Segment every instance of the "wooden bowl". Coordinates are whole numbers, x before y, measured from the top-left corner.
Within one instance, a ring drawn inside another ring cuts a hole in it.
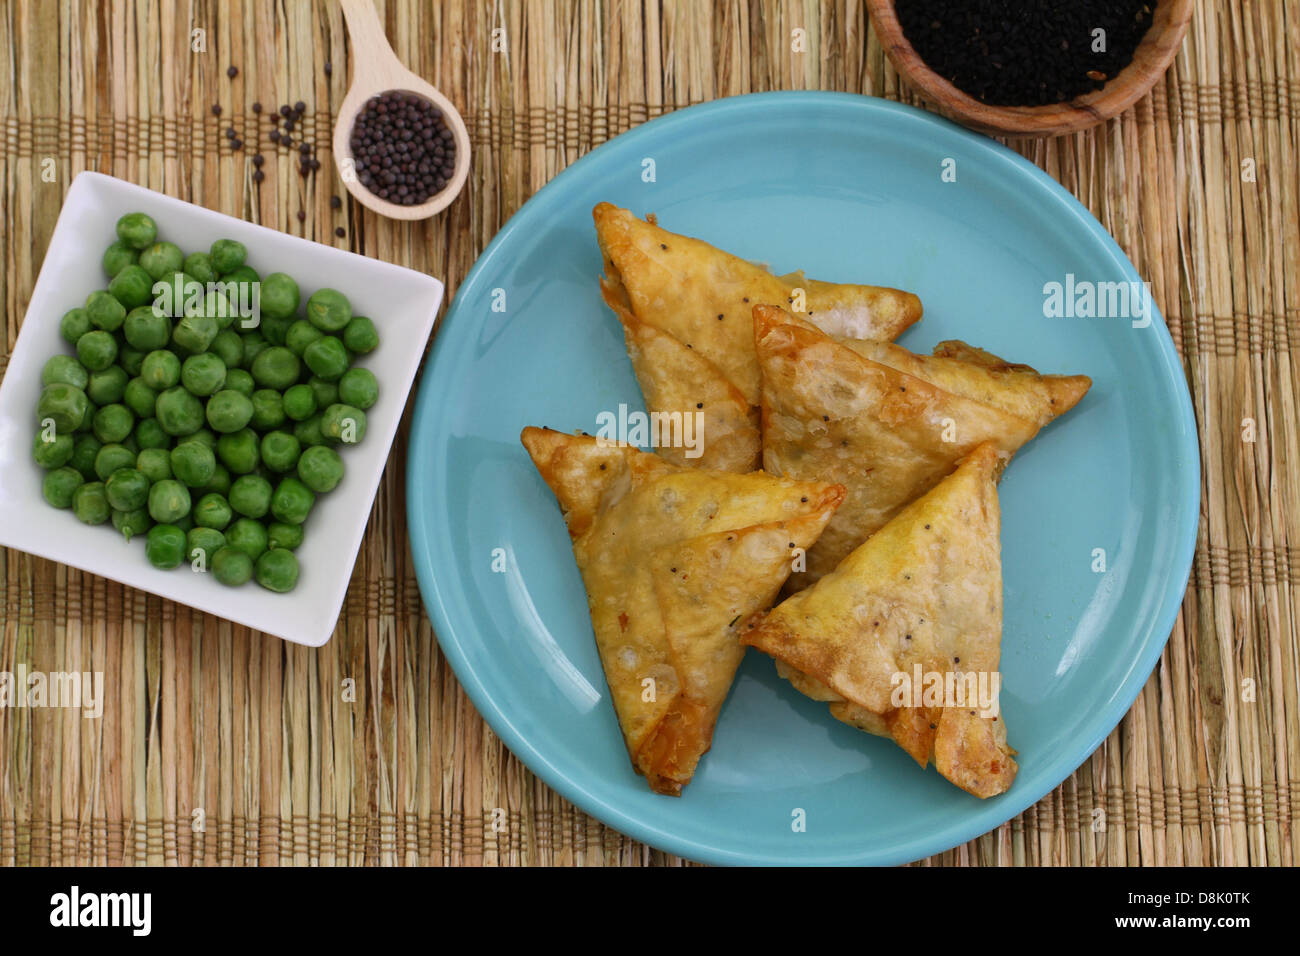
[[[1164,73],[1181,46],[1192,12],[1193,0],[1158,0],[1150,28],[1135,52],[1130,64],[1100,89],[1064,102],[1035,106],[990,106],[966,94],[927,66],[908,41],[896,16],[894,0],[866,0],[871,22],[880,41],[895,69],[947,115],[967,126],[991,135],[1022,136],[1054,136],[1089,128],[1119,114],[1147,93]]]

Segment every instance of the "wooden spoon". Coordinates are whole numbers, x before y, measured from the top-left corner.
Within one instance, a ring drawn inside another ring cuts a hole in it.
[[[340,0],[350,37],[353,68],[352,86],[340,107],[334,130],[333,147],[335,160],[345,187],[363,205],[384,216],[404,220],[419,220],[435,215],[451,203],[461,191],[468,175],[470,162],[470,142],[464,121],[454,105],[434,87],[404,67],[387,41],[379,18],[371,0]],[[453,175],[444,188],[419,205],[399,205],[380,198],[369,190],[358,178],[350,145],[351,133],[359,112],[370,98],[392,90],[414,93],[429,101],[440,110],[445,124],[452,131],[456,149]]]

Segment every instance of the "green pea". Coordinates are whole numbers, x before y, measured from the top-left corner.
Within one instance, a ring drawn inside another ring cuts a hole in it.
[[[66,465],[72,460],[75,448],[75,440],[71,433],[59,433],[49,436],[43,428],[37,432],[33,445],[33,458],[37,465],[44,469],[56,469]]]
[[[247,253],[246,247],[240,242],[229,239],[218,239],[212,244],[209,255],[214,269],[222,275],[232,272],[244,264]]]
[[[355,407],[344,404],[335,404],[326,408],[323,414],[320,427],[322,436],[327,439],[352,444],[360,443],[364,438],[367,427],[366,413]]]
[[[246,554],[253,561],[268,549],[268,532],[262,523],[250,518],[242,517],[235,520],[224,532],[229,546]]]
[[[261,389],[254,392],[251,398],[253,413],[250,423],[255,430],[262,432],[277,428],[285,422],[285,416],[282,399],[280,393],[271,389]]]
[[[216,465],[216,457],[212,449],[199,442],[185,441],[170,451],[170,465],[176,480],[191,488],[203,488],[208,484],[215,473]]]
[[[96,457],[103,446],[93,435],[84,434],[76,437],[72,456],[68,464],[75,469],[87,480],[91,480],[97,476],[95,470]]]
[[[294,324],[291,318],[273,318],[263,315],[260,320],[259,328],[267,341],[273,345],[284,345],[285,343],[288,329]]]
[[[262,437],[260,447],[262,461],[270,471],[281,473],[292,470],[296,465],[300,456],[300,442],[295,436],[286,432],[277,430],[269,432]]]
[[[92,330],[93,326],[88,313],[84,308],[74,308],[65,313],[60,322],[60,335],[70,344],[75,345],[79,338],[86,333]]]
[[[138,376],[141,371],[146,353],[128,345],[119,346],[119,353],[117,361],[120,366],[127,374],[128,378]]]
[[[155,280],[161,279],[168,275],[183,270],[184,256],[180,248],[173,243],[165,241],[157,242],[140,252],[138,264]]]
[[[134,436],[138,445],[141,450],[166,449],[171,446],[172,438],[163,429],[155,418],[147,418],[138,422],[135,427]]]
[[[201,315],[213,320],[218,330],[228,329],[235,319],[236,313],[235,307],[227,296],[220,291],[214,290],[206,293],[197,308],[187,314],[196,315]]]
[[[128,343],[135,348],[147,352],[166,347],[171,338],[172,330],[171,320],[152,305],[146,305],[132,309],[127,315],[123,324],[123,333]]]
[[[197,354],[207,351],[220,329],[217,319],[204,314],[189,314],[180,319],[176,324],[172,333],[172,343],[188,354]]]
[[[170,465],[170,451],[163,448],[147,448],[140,451],[135,462],[135,468],[147,477],[151,484],[174,477]]]
[[[116,403],[99,408],[93,416],[93,432],[98,439],[106,444],[122,442],[131,434],[135,424],[134,414],[124,405]]]
[[[86,333],[78,341],[76,347],[78,358],[83,366],[92,371],[100,371],[112,365],[117,356],[118,350],[117,342],[110,332],[99,330]]]
[[[236,512],[248,518],[261,518],[269,511],[272,494],[272,487],[265,479],[255,475],[245,475],[238,478],[233,482],[229,497],[229,506]]]
[[[365,354],[371,352],[378,347],[379,339],[376,328],[371,319],[361,316],[354,316],[343,330],[342,337],[343,343],[348,350],[355,354]]]
[[[167,434],[179,437],[191,435],[203,426],[204,412],[202,404],[199,399],[178,386],[163,390],[156,399],[155,412],[159,423]]]
[[[352,311],[348,299],[336,290],[325,288],[316,291],[309,299],[306,308],[307,320],[324,332],[333,332],[342,330],[352,318]]]
[[[210,567],[215,553],[227,544],[225,537],[219,530],[209,527],[197,526],[189,531],[187,535],[187,556],[192,564],[196,561],[201,560],[204,570]]]
[[[73,493],[71,503],[73,514],[82,522],[89,525],[98,525],[106,523],[110,519],[111,508],[105,495],[105,485],[101,482],[90,482],[77,486]]]
[[[75,491],[85,483],[85,478],[77,469],[70,467],[61,467],[48,472],[43,479],[42,488],[43,497],[51,506],[61,509],[67,509],[72,507]]]
[[[256,386],[252,376],[249,372],[241,368],[231,368],[228,371],[224,389],[237,392],[247,397],[251,398]]]
[[[136,468],[122,468],[113,472],[105,483],[106,498],[113,509],[124,511],[132,511],[144,507],[147,503],[151,484],[148,478]]]
[[[294,421],[302,421],[310,417],[317,410],[315,394],[307,384],[297,384],[285,391],[282,397],[282,407],[286,417]]]
[[[92,373],[84,389],[89,400],[94,404],[101,406],[121,402],[124,397],[128,376],[125,370],[116,364],[106,369]]]
[[[240,332],[244,345],[244,357],[242,365],[243,369],[251,369],[253,364],[262,351],[270,347],[269,343],[258,329]]]
[[[227,273],[223,273],[223,281],[229,283],[235,283],[241,286],[260,283],[260,278],[257,272],[246,263]]]
[[[223,530],[228,526],[233,517],[232,509],[225,496],[219,493],[210,492],[203,495],[194,507],[193,512],[194,519],[197,526]]]
[[[318,493],[326,493],[334,489],[342,479],[344,471],[343,461],[337,452],[332,448],[324,446],[314,446],[303,452],[298,462],[297,473],[300,480],[311,490]]]
[[[184,258],[183,271],[201,283],[208,283],[218,279],[218,275],[210,257],[207,253],[195,252]]]
[[[259,443],[256,433],[247,427],[240,431],[221,435],[217,444],[217,456],[231,473],[237,475],[249,474],[255,471],[260,462]]]
[[[43,387],[37,406],[37,422],[43,426],[47,419],[53,421],[56,431],[70,434],[78,430],[87,419],[90,404],[84,390],[65,383],[54,383]]]
[[[169,570],[180,566],[184,560],[186,545],[186,532],[169,521],[161,521],[149,529],[146,539],[146,557],[155,568]]]
[[[351,359],[341,341],[336,336],[324,336],[306,347],[301,358],[316,376],[327,381],[337,381],[348,368]]]
[[[121,303],[125,310],[131,310],[149,303],[153,297],[153,277],[138,265],[127,265],[109,283],[109,293]]]
[[[76,358],[65,355],[56,355],[49,358],[43,367],[41,379],[44,386],[59,383],[71,385],[84,391],[89,381],[89,374]]]
[[[311,388],[316,398],[316,404],[318,409],[322,410],[338,402],[338,390],[336,382],[327,381],[317,376],[312,375],[306,383]]]
[[[141,449],[133,433],[121,440],[120,445],[128,450],[133,455],[137,455]]]
[[[184,440],[199,442],[211,449],[215,451],[218,438],[216,434],[210,429],[206,427],[202,427]]]
[[[166,479],[151,485],[148,497],[148,507],[151,517],[161,523],[173,523],[189,513],[191,506],[191,497],[188,489],[180,481],[173,479]]]
[[[322,414],[318,413],[294,425],[293,434],[303,448],[317,446],[328,443],[321,431]]]
[[[228,586],[239,586],[248,582],[252,577],[254,568],[252,558],[242,551],[233,547],[229,544],[217,550],[212,557],[211,567],[214,577],[221,583]]]
[[[131,249],[139,251],[144,249],[155,242],[157,235],[157,227],[153,219],[146,214],[139,212],[125,214],[119,219],[116,225],[116,230],[119,240]]]
[[[302,525],[294,525],[281,522],[272,522],[268,527],[268,548],[273,549],[282,549],[293,550],[300,546],[304,538],[304,529]]]
[[[147,353],[141,367],[140,376],[146,385],[158,392],[175,387],[180,382],[181,361],[173,352],[161,349]]]
[[[145,533],[152,527],[153,523],[146,508],[140,508],[129,511],[112,510],[112,523],[128,542],[136,535]]]
[[[216,469],[212,478],[207,486],[202,490],[206,493],[215,493],[224,496],[228,494],[232,484],[231,474],[224,465],[218,462]]]
[[[269,346],[258,354],[254,360],[251,369],[254,380],[261,386],[282,391],[297,382],[301,369],[300,359],[284,346]]]
[[[206,406],[206,416],[208,423],[216,432],[223,433],[238,432],[249,424],[254,412],[253,400],[236,391],[227,389],[218,392],[209,399]]]
[[[113,472],[121,468],[134,467],[136,461],[137,453],[120,444],[105,444],[100,448],[95,457],[94,464],[94,474],[101,481],[107,481]]]
[[[301,358],[307,347],[324,336],[322,332],[309,322],[300,319],[293,322],[288,328],[285,336],[284,345]]]
[[[110,279],[115,277],[124,267],[138,263],[139,253],[121,240],[117,240],[108,246],[103,254],[102,263],[103,270]]]
[[[181,385],[195,396],[206,397],[212,395],[221,389],[225,382],[227,369],[221,358],[209,352],[185,358],[181,371]]]
[[[233,329],[228,328],[220,331],[209,346],[209,352],[220,358],[228,369],[237,369],[243,361],[243,353],[244,347],[242,337]]]
[[[129,408],[141,419],[154,417],[157,392],[146,383],[142,377],[138,376],[128,381],[123,392],[122,401]]]
[[[366,410],[374,405],[378,396],[378,385],[376,377],[368,368],[351,368],[344,373],[338,382],[339,398],[341,402]]]
[[[259,585],[273,592],[284,593],[293,589],[296,585],[299,574],[299,568],[297,560],[293,553],[286,549],[270,549],[257,559],[255,567],[256,579]]]
[[[296,314],[300,303],[300,292],[298,284],[288,274],[277,272],[266,276],[261,282],[260,297],[260,304],[263,317],[282,319],[291,317]]]
[[[86,300],[84,310],[93,328],[107,332],[116,331],[124,322],[127,310],[119,300],[108,291],[98,290],[89,294]]]
[[[291,476],[282,479],[276,488],[271,500],[271,512],[277,520],[290,524],[302,524],[306,519],[315,501],[315,495],[303,482]]]

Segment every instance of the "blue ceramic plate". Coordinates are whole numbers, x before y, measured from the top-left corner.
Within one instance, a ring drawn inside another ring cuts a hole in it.
[[[482,716],[530,769],[579,807],[630,836],[692,859],[715,863],[898,864],[953,847],[1001,824],[1044,796],[1078,767],[1120,721],[1154,667],[1180,605],[1192,557],[1199,502],[1199,463],[1193,414],[1181,366],[1159,313],[1085,317],[1087,283],[1139,281],[1135,269],[1096,220],[1051,177],[993,141],[916,110],[876,99],[824,93],[777,93],[732,98],[675,112],[610,141],[557,176],[509,221],[475,265],[442,323],[418,398],[408,463],[409,524],[420,587],[443,650]],[[894,743],[849,729],[777,677],[771,659],[750,650],[719,720],[712,748],[680,800],[653,794],[631,768],[599,665],[583,588],[559,509],[517,440],[526,424],[595,432],[600,411],[643,407],[617,321],[602,303],[595,281],[602,268],[589,211],[601,199],[659,217],[661,225],[786,272],[800,267],[816,278],[897,286],[920,294],[925,318],[899,341],[918,352],[955,337],[1048,372],[1087,373],[1096,383],[1083,402],[1018,453],[1001,484],[1005,609],[1002,706],[1021,770],[1010,792],[982,802],[916,765]],[[1107,314],[1124,311],[1118,293],[1101,286]],[[1060,282],[1061,302],[1044,292]]]

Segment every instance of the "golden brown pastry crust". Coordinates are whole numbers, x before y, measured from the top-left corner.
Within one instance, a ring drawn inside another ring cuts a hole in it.
[[[762,430],[764,470],[789,477],[835,481],[848,488],[846,499],[815,546],[807,554],[807,572],[792,574],[786,592],[807,586],[831,570],[872,533],[882,527],[908,503],[931,489],[981,443],[992,442],[1002,465],[1039,430],[1035,422],[948,391],[915,376],[870,359],[778,307],[759,305],[753,309],[756,348],[763,374]]]
[[[829,700],[833,716],[871,733],[890,736],[923,766],[933,760],[941,775],[976,796],[987,797],[1007,790],[1017,772],[1001,715],[984,714],[977,706],[931,706],[935,701],[896,703],[896,675],[930,674],[983,676],[990,691],[999,665],[1002,618],[1000,518],[996,487],[999,452],[990,442],[979,447],[933,490],[907,507],[816,584],[788,598],[741,636],[741,641],[762,650],[802,677],[794,685],[816,699]]]
[[[604,261],[602,295],[623,323],[632,361],[650,412],[694,413],[704,401],[706,437],[705,456],[693,460],[668,452],[679,464],[744,472],[758,469],[760,453],[757,426],[760,383],[752,336],[751,306],[763,302],[792,303],[801,294],[811,320],[821,327],[862,337],[891,340],[922,316],[917,296],[889,288],[821,282],[796,274],[778,277],[759,266],[690,237],[674,234],[608,203],[599,203],[592,212]]]
[[[637,318],[610,290],[608,281],[600,281],[607,302],[623,324],[626,346],[648,410],[688,415],[698,412],[696,436],[702,453],[692,458],[685,447],[661,446],[655,451],[673,463],[684,466],[742,473],[758,470],[761,452],[758,411],[714,364],[670,335]]]
[[[711,740],[714,725],[743,653],[737,634],[744,621],[770,606],[790,571],[792,548],[810,547],[843,497],[843,488],[832,483],[785,480],[760,472],[744,475],[681,467],[639,450],[543,429],[526,428],[520,438],[561,505],[585,585],[600,658],[633,765],[658,793],[679,794]]]
[[[895,344],[841,340],[843,344],[869,359],[919,378],[956,395],[976,401],[1032,422],[1040,428],[1071,409],[1081,400],[1091,386],[1091,379],[1084,375],[1044,375],[1027,365],[1010,363],[985,351],[955,340],[940,342],[931,356],[917,355]]]

